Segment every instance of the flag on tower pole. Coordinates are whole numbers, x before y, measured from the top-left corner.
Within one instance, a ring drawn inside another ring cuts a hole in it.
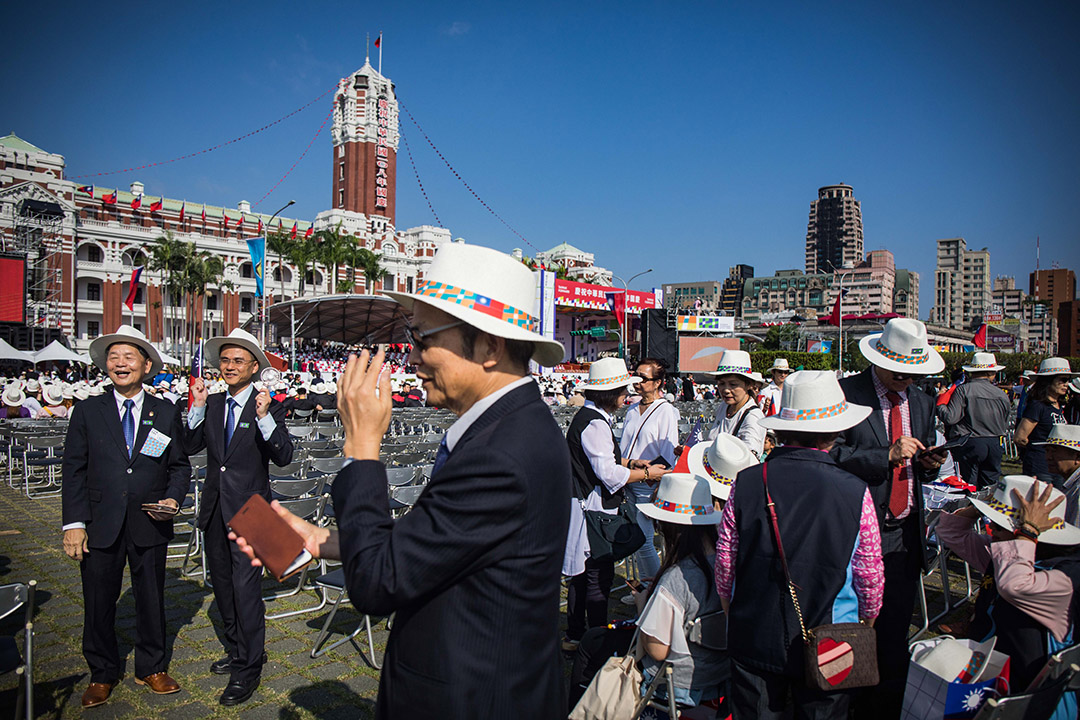
[[[382,34],[380,31],[379,36],[375,42],[375,46],[379,51],[379,62],[378,71],[381,76],[381,70],[382,50],[381,46]]]
[[[179,224],[183,224],[185,218],[186,200],[182,205],[182,206],[179,212]]]
[[[141,275],[143,270],[143,266],[137,266],[133,268],[129,284],[129,290],[124,303],[128,307],[129,311],[133,312],[133,306],[135,302]]]
[[[262,236],[263,232],[263,223],[261,219],[261,217],[258,221],[257,234]]]
[[[102,196],[102,200],[103,204],[108,205],[115,205],[117,202],[117,190],[115,190],[111,193],[109,193]]]
[[[158,199],[160,200],[151,203],[150,208],[149,207],[151,213],[156,213],[161,211],[163,207],[163,198]]]
[[[313,234],[313,225],[310,225],[306,231],[305,230],[304,238],[307,239],[311,238]]]
[[[142,194],[134,196],[130,204],[131,209],[135,210],[140,208],[142,203]]]
[[[94,188],[93,184],[88,186],[80,186],[77,191],[87,194],[92,200],[94,197]]]
[[[291,239],[296,239],[298,230],[298,227],[296,222],[295,221],[290,235]]]
[[[206,221],[206,212],[205,205],[204,206],[203,204],[201,216],[202,222],[204,225]]]

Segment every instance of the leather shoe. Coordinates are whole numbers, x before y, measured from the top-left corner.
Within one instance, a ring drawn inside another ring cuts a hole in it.
[[[234,681],[230,682],[223,692],[219,699],[220,704],[224,706],[232,706],[240,704],[248,700],[258,687],[260,682],[259,677],[249,682]]]
[[[232,658],[230,656],[226,656],[210,664],[210,669],[213,674],[221,675],[230,674]],[[265,651],[262,656],[262,664],[265,665],[268,659]]]
[[[108,700],[115,683],[105,683],[91,682],[82,697],[81,702],[83,708],[88,708],[103,704]]]
[[[161,695],[179,692],[180,687],[176,681],[169,676],[166,672],[162,671],[142,678],[135,677],[135,684],[148,686],[153,693]]]

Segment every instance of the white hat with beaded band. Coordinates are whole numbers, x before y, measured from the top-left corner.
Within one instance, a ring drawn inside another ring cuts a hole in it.
[[[1052,426],[1046,441],[1040,442],[1033,442],[1032,445],[1054,445],[1080,452],[1080,425],[1062,424],[1056,424]]]
[[[759,462],[750,449],[741,439],[726,433],[720,433],[714,440],[697,443],[687,450],[689,468],[692,473],[707,479],[713,496],[726,501],[736,477],[740,471]]]
[[[536,283],[532,271],[522,263],[510,256],[491,248],[454,242],[445,244],[439,249],[425,274],[425,279],[413,293],[387,291],[383,292],[411,312],[414,302],[422,302],[457,318],[485,333],[507,339],[534,343],[533,360],[544,366],[553,366],[563,361],[565,352],[562,344],[539,334],[539,321],[532,313],[536,296]]]
[[[997,525],[1010,531],[1016,529],[1020,521],[1020,507],[1014,491],[1027,500],[1036,481],[1033,477],[1022,475],[1003,476],[990,492],[981,497],[971,496],[970,501],[980,512]],[[1056,521],[1053,527],[1040,533],[1038,537],[1039,542],[1057,545],[1073,545],[1080,544],[1080,528],[1066,523],[1064,519],[1066,502],[1062,501],[1049,512],[1049,519]],[[1064,501],[1064,494],[1059,490],[1051,486],[1049,504],[1060,498]],[[1038,489],[1041,495],[1047,486],[1044,482]]]
[[[997,372],[1006,368],[1005,366],[999,365],[996,360],[994,353],[984,352],[975,352],[970,364],[962,365],[963,370],[968,373],[987,372]]]
[[[943,370],[945,366],[943,358],[928,342],[926,327],[921,321],[902,317],[889,320],[882,333],[872,334],[860,339],[860,350],[864,357],[874,365],[893,372],[917,375],[931,375]]]
[[[781,401],[781,410],[778,414],[759,420],[758,424],[765,429],[785,431],[830,433],[843,431],[857,425],[867,418],[872,411],[871,407],[854,404],[847,401],[834,372],[803,370],[791,374],[784,384]]]
[[[636,504],[638,511],[653,519],[683,525],[717,525],[720,520],[720,515],[715,509],[709,486],[705,479],[690,473],[668,473],[662,476],[653,501]]]
[[[587,383],[578,389],[584,390],[605,391],[623,387],[630,389],[636,383],[642,382],[640,377],[631,376],[623,359],[619,358],[604,358],[591,363],[589,370],[589,375]]]
[[[754,382],[763,383],[764,379],[760,374],[752,370],[751,358],[748,352],[740,350],[726,350],[722,353],[717,370],[703,373],[715,377],[731,374],[739,375]]]

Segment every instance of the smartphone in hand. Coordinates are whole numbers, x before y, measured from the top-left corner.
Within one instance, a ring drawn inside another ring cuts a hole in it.
[[[645,590],[645,586],[639,581],[633,580],[625,580],[626,583],[634,592],[639,593],[643,592]]]

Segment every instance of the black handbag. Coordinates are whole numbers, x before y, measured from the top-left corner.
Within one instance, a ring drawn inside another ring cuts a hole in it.
[[[630,504],[625,501],[619,505],[616,515],[596,510],[583,510],[589,543],[590,559],[600,562],[610,561],[618,562],[636,551],[645,543],[645,536],[636,520],[636,508],[631,508]]]

